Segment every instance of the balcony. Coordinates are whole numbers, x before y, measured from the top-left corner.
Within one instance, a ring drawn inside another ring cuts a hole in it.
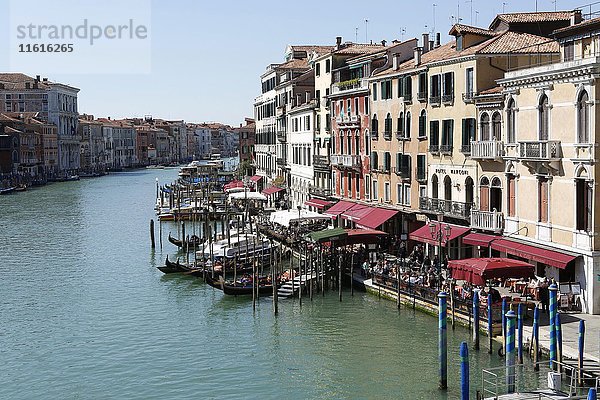
[[[417,100],[421,102],[423,102],[427,101],[427,91],[419,91],[417,94]]]
[[[496,232],[501,232],[504,227],[504,217],[502,212],[492,211],[482,211],[471,209],[470,226],[472,227],[470,228]]]
[[[354,128],[359,129],[361,120],[358,115],[346,115],[344,116],[339,116],[336,118],[336,122],[340,128]]]
[[[313,185],[309,185],[309,195],[314,196],[326,198],[331,196],[332,192],[330,188],[324,188]]]
[[[440,151],[440,146],[435,144],[430,144],[429,147],[429,152],[431,153],[438,154]]]
[[[395,134],[397,140],[402,141],[406,140],[410,140],[410,137],[407,137],[404,132],[400,131],[396,131]]]
[[[365,79],[357,78],[341,82],[335,83],[332,88],[332,94],[348,91],[355,90],[368,90],[368,85]]]
[[[441,103],[441,96],[430,96],[429,98],[429,102],[431,106],[439,106]]]
[[[525,161],[554,161],[562,159],[561,145],[561,141],[551,140],[553,141],[547,140],[545,141],[522,141],[518,142],[518,158]]]
[[[411,175],[411,171],[409,167],[407,166],[403,166],[399,167],[394,167],[393,170],[394,173],[404,179],[410,179]]]
[[[454,201],[441,199],[437,199],[425,197],[419,197],[419,209],[422,211],[445,215],[451,217],[468,220],[470,217],[472,203],[465,203]]]
[[[286,106],[285,104],[276,107],[276,117],[283,117],[286,112]]]
[[[362,164],[361,161],[361,157],[358,155],[331,155],[331,164],[340,168],[356,169],[360,169]]]
[[[313,165],[314,169],[320,170],[324,170],[329,171],[330,169],[330,165],[329,156],[315,155],[313,157]]]
[[[286,130],[284,129],[280,129],[282,130],[277,130],[276,134],[277,140],[279,140],[281,142],[286,142]]]
[[[442,96],[442,103],[445,105],[452,105],[454,102],[454,94],[448,94]]]
[[[391,130],[389,131],[384,131],[383,136],[384,140],[391,140],[392,136],[392,134]]]
[[[440,153],[447,155],[451,155],[453,150],[453,146],[451,145],[441,145],[440,148]]]
[[[464,103],[470,104],[474,102],[474,97],[478,94],[475,92],[470,91],[472,92],[467,92],[462,94],[462,98]]]
[[[279,158],[276,158],[276,164],[281,167],[285,167],[286,165],[286,159],[281,157],[277,157]]]
[[[404,94],[403,97],[403,101],[405,104],[409,104],[412,103],[412,94]]]
[[[374,173],[386,174],[390,174],[390,167],[386,167],[385,165],[374,165],[376,166],[371,166],[371,172]]]
[[[501,160],[505,153],[504,150],[504,142],[496,140],[491,141],[472,141],[470,150],[471,158],[477,160]]]

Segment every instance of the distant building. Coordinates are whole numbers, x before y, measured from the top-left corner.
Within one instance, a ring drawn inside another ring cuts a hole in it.
[[[239,157],[240,162],[253,162],[254,158],[254,150],[256,135],[255,137],[256,125],[254,119],[250,118],[245,118],[245,125],[240,124],[240,127],[234,130],[238,133],[239,139],[239,145],[238,149]]]

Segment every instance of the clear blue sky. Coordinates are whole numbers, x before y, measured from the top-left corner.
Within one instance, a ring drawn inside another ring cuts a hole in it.
[[[124,117],[151,114],[156,117],[172,119],[184,119],[191,122],[216,121],[237,125],[247,116],[253,116],[252,101],[260,91],[259,77],[269,63],[281,62],[286,44],[335,44],[335,36],[343,36],[344,40],[354,40],[357,26],[359,42],[365,41],[365,18],[368,18],[368,39],[374,41],[400,39],[402,27],[406,32],[403,39],[419,36],[433,27],[433,4],[437,2],[435,27],[442,33],[442,41],[447,41],[452,16],[457,17],[459,6],[462,22],[486,27],[497,13],[502,12],[504,2],[493,0],[453,1],[441,0],[409,1],[388,0],[378,1],[328,1],[306,0],[299,2],[295,8],[288,1],[174,0],[165,1],[153,0],[152,5],[152,46],[151,73],[122,75],[81,74],[71,75],[45,73],[43,65],[35,65],[23,72],[32,75],[39,74],[80,88],[79,100],[80,111],[98,116]],[[8,4],[7,0],[0,1],[0,70],[8,72],[8,49],[6,45]],[[511,0],[504,3],[506,12],[535,10],[535,0]],[[565,10],[572,9],[592,1],[557,0],[556,8]],[[555,3],[550,0],[538,0],[538,10],[554,11]]]

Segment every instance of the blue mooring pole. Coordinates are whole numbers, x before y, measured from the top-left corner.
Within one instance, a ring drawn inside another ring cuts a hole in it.
[[[492,302],[492,295],[488,293],[487,299],[487,303],[488,323],[488,332],[489,348],[488,353],[492,355],[493,349],[493,323]]]
[[[474,349],[479,351],[480,337],[480,331],[479,300],[479,291],[474,289],[473,294],[473,300],[472,304],[473,310],[473,333]]]
[[[502,326],[503,344],[505,347],[506,343],[506,314],[508,311],[508,303],[506,298],[502,298]]]
[[[461,372],[461,400],[469,400],[469,390],[470,392],[469,383],[469,367],[468,346],[466,342],[462,342],[460,348]]]
[[[584,353],[585,330],[585,320],[580,320],[579,324],[578,341],[578,363],[579,371],[578,375],[580,386],[583,382],[583,376],[582,371],[583,367]]]
[[[556,316],[555,326],[556,332],[556,344],[557,342],[556,351],[557,349],[556,354],[557,354],[556,359],[559,364],[558,363],[558,368],[559,372],[561,370],[562,356],[562,327],[560,314],[557,313]]]
[[[588,393],[587,400],[596,400],[597,398],[597,393],[595,388],[590,388]]]
[[[517,311],[517,339],[518,345],[517,360],[518,364],[523,364],[523,309],[522,304],[519,304]]]
[[[447,389],[447,294],[441,291],[438,295],[439,303],[439,336],[438,340],[439,352],[439,374],[440,372],[439,388],[443,390]]]
[[[557,311],[557,292],[558,288],[556,284],[552,283],[549,287],[549,309],[550,349],[550,368],[556,371],[556,364],[553,362],[557,360],[557,353],[556,332],[555,326]]]
[[[539,309],[537,306],[534,308],[533,323],[533,336],[531,345],[533,348],[533,356],[534,370],[537,371],[539,370],[539,363],[538,365],[539,359]]]
[[[507,329],[505,353],[506,355],[505,359],[506,373],[506,377],[507,393],[515,393],[515,322],[516,316],[513,310],[509,310],[506,315],[507,325]]]

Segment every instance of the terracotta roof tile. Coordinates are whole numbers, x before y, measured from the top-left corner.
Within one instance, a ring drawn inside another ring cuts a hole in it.
[[[594,26],[600,25],[600,17],[582,21],[581,23],[565,27],[554,31],[553,34],[559,36],[567,36],[567,34],[573,31],[577,31],[582,29],[586,29],[590,28]]]
[[[558,11],[556,12],[526,12],[514,13],[498,14],[496,18],[507,23],[533,23],[540,22],[563,21],[569,21],[571,17],[572,13],[571,11]]]
[[[26,83],[31,83],[31,89],[33,89],[33,84],[37,79],[21,73],[0,73],[0,83],[4,85],[5,89],[10,90],[18,90],[26,88]],[[49,87],[45,81],[39,81],[38,84],[38,88],[44,89]]]
[[[343,55],[363,55],[375,53],[389,48],[380,44],[367,44],[351,43],[347,43],[341,48],[333,52],[334,54]]]
[[[502,92],[503,88],[501,86],[497,86],[492,88],[480,91],[479,94],[480,95],[484,95],[497,94]]]
[[[451,35],[459,34],[468,33],[485,36],[494,36],[499,33],[486,29],[467,25],[459,24],[455,24],[451,29],[449,33]]]
[[[275,69],[307,69],[309,68],[307,59],[292,59],[276,66]]]
[[[291,47],[293,51],[304,51],[308,53],[315,52],[319,54],[323,54],[328,53],[334,50],[334,46],[312,45],[293,45],[289,46]]]

